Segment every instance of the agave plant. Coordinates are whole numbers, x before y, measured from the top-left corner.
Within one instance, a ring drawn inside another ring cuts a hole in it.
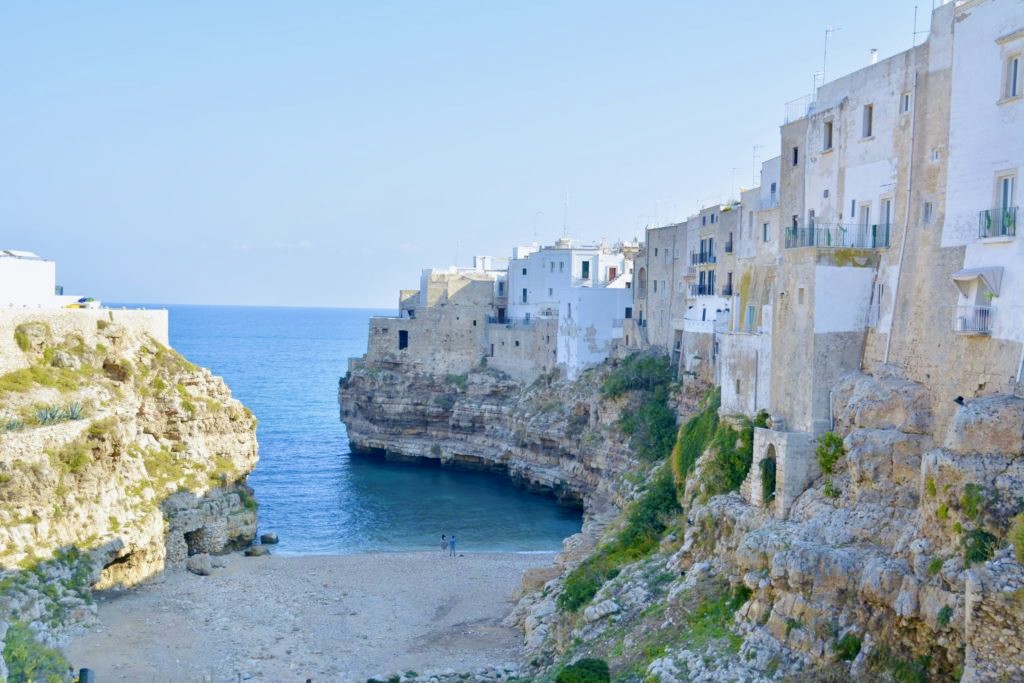
[[[51,405],[40,408],[36,411],[36,420],[41,425],[53,425],[66,419],[66,413],[64,409],[58,406]]]
[[[9,420],[4,423],[4,431],[7,432],[19,431],[25,427],[25,423],[21,420]]]
[[[71,420],[79,420],[83,418],[84,414],[84,406],[79,402],[72,402],[67,408],[65,412],[66,419]]]

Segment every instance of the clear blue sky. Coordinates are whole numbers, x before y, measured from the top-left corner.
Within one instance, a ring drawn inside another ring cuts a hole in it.
[[[840,26],[830,41],[829,77],[866,66],[870,47],[884,58],[911,46],[914,0],[870,0],[839,2],[389,2],[186,2],[164,3],[39,2],[10,0],[0,7],[0,248],[30,249],[58,262],[58,278],[69,289],[118,301],[393,307],[400,287],[415,287],[421,267],[468,263],[472,253],[507,254],[514,244],[553,240],[562,232],[564,192],[569,191],[569,235],[579,239],[638,237],[644,224],[683,218],[703,201],[718,201],[738,185],[751,185],[752,147],[761,145],[761,160],[776,154],[784,103],[811,91],[812,73],[821,69],[825,26]],[[923,5],[918,28],[927,27],[931,4]]]

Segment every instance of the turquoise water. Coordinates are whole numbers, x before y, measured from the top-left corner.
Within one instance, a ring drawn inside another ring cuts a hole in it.
[[[580,530],[580,512],[557,504],[552,498],[517,488],[499,474],[351,456],[344,426],[338,419],[337,384],[350,358],[365,352],[369,315],[389,312],[347,309],[169,306],[171,344],[192,361],[224,377],[237,397],[253,410],[259,421],[260,462],[250,479],[260,505],[260,530],[279,532],[281,553],[326,554],[437,548],[440,534],[457,534],[460,550],[557,551],[564,537]]]

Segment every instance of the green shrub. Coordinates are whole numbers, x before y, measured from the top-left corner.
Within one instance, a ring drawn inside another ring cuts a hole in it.
[[[604,660],[593,658],[584,658],[562,668],[556,676],[556,683],[610,683],[610,673],[608,665]]]
[[[935,557],[930,560],[927,567],[927,571],[930,576],[934,576],[938,574],[941,570],[944,564],[944,560],[939,557]]]
[[[774,499],[776,494],[776,460],[773,458],[766,458],[760,461],[762,493],[762,499],[766,504]]]
[[[838,498],[840,494],[840,490],[836,487],[831,479],[826,479],[824,486],[824,494],[829,498],[834,499]]]
[[[733,588],[729,606],[733,613],[749,600],[753,593],[753,591],[742,583],[737,585]]]
[[[936,517],[941,520],[945,520],[948,519],[949,513],[949,509],[947,503],[942,503],[937,507],[936,512]]]
[[[743,640],[731,630],[736,610],[746,601],[742,591],[729,591],[724,589],[719,592],[704,596],[686,616],[685,630],[687,643],[692,649],[703,650],[712,642],[726,640],[730,652],[737,653]]]
[[[447,382],[455,386],[461,391],[466,391],[468,383],[468,374],[449,374],[447,377]]]
[[[939,611],[937,615],[937,622],[940,627],[946,627],[950,622],[953,615],[953,609],[948,605],[944,605]]]
[[[37,641],[32,632],[24,622],[16,621],[9,625],[4,644],[3,658],[9,668],[9,679],[11,683],[40,682],[54,683],[64,681],[70,665],[59,651],[45,646]]]
[[[679,511],[672,478],[668,470],[663,466],[654,476],[646,492],[629,507],[624,528],[611,541],[600,547],[566,577],[563,589],[557,600],[559,608],[566,611],[575,611],[589,602],[605,582],[616,576],[623,565],[641,559],[656,549],[671,517]]]
[[[933,477],[929,477],[926,481],[926,492],[929,497],[934,497],[937,495],[937,491],[935,479]]]
[[[997,540],[995,536],[983,530],[976,529],[966,533],[962,540],[965,563],[969,566],[974,563],[987,561],[992,558],[996,548]]]
[[[1009,538],[1014,548],[1016,557],[1018,562],[1024,563],[1024,511],[1012,518],[1009,533]]]
[[[693,469],[696,462],[714,436],[718,427],[718,409],[720,405],[720,391],[715,387],[703,399],[700,411],[689,419],[679,431],[671,456],[672,473],[680,498],[684,489],[686,478]]]
[[[959,502],[962,511],[968,518],[976,520],[982,516],[984,507],[984,495],[982,489],[979,485],[972,483],[965,484],[964,490]]]
[[[922,656],[912,660],[903,659],[894,654],[887,646],[883,645],[872,651],[868,657],[872,669],[886,672],[898,683],[926,683],[929,679],[930,656]]]
[[[753,452],[753,425],[746,421],[739,432],[724,424],[719,425],[711,442],[712,454],[702,469],[701,476],[704,492],[709,496],[718,495],[738,490],[748,473],[752,462]]]
[[[639,354],[633,354],[622,361],[609,375],[603,383],[601,389],[604,396],[610,398],[616,398],[630,391],[653,391],[660,387],[666,387],[672,382],[672,372],[669,359],[665,356],[650,356]]]
[[[754,427],[767,428],[768,423],[770,416],[766,410],[762,409],[756,415],[753,421]]]
[[[818,462],[823,473],[827,475],[831,475],[835,464],[845,453],[845,448],[841,437],[833,432],[826,432],[819,437],[816,453]]]
[[[852,661],[857,657],[861,649],[862,640],[852,633],[848,633],[841,638],[833,647],[833,651],[839,661]]]

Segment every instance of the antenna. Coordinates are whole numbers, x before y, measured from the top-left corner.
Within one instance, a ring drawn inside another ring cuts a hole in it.
[[[918,7],[919,6],[915,5],[914,10],[914,28],[912,36],[912,45],[915,46],[917,45],[917,36],[923,33],[929,33],[929,30],[917,30]],[[934,0],[932,8],[934,10],[935,7]]]
[[[841,29],[841,27],[834,27],[830,25],[825,28],[825,34],[823,58],[823,67],[821,73],[822,85],[826,82],[828,46],[829,38],[833,33]]]
[[[569,193],[566,189],[565,193],[563,215],[563,238],[568,236],[567,218],[569,202]]]

